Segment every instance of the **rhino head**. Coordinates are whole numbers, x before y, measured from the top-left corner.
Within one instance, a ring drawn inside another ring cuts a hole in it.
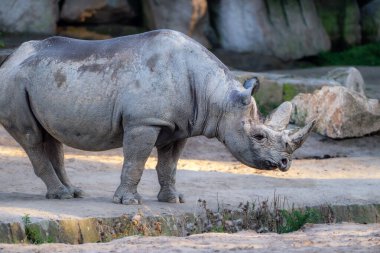
[[[256,104],[251,95],[258,89],[258,79],[252,79],[245,82],[243,90],[237,91],[235,95],[229,100],[233,100],[231,113],[225,117],[223,142],[234,156],[245,165],[259,169],[270,170],[278,168],[282,171],[287,171],[290,167],[292,159],[292,153],[302,145],[310,133],[315,123],[314,120],[301,129],[291,131],[286,129],[289,123],[292,107],[291,102],[284,102],[265,119],[260,119]]]

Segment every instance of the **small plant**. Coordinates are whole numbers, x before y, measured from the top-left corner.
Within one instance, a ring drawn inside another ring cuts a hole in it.
[[[279,224],[277,231],[279,233],[287,233],[299,230],[300,229],[307,223],[317,223],[320,218],[320,216],[314,209],[308,208],[304,210],[302,209],[293,209],[290,211],[284,210],[280,210],[280,215],[282,219],[282,224]]]
[[[319,208],[295,208],[290,206],[286,198],[274,193],[273,200],[265,199],[262,200],[258,199],[253,202],[240,203],[237,210],[233,211],[228,209],[222,209],[218,202],[218,211],[214,212],[207,207],[207,202],[204,200],[198,200],[201,213],[197,218],[197,224],[204,224],[202,232],[236,232],[245,229],[251,229],[261,233],[270,232],[287,233],[299,230],[307,223],[312,223],[325,222],[330,223],[332,219],[327,219],[332,215],[325,215],[324,213],[332,214],[330,212],[326,212]]]
[[[32,225],[31,220],[29,214],[25,214],[22,218],[23,223],[25,228],[25,232],[27,239],[30,243],[37,244],[47,243],[51,243],[54,241],[53,240],[50,236],[46,241],[45,239],[42,235],[40,231],[37,227]]]
[[[224,227],[222,226],[212,226],[210,230],[210,232],[217,233],[225,233],[226,231]]]

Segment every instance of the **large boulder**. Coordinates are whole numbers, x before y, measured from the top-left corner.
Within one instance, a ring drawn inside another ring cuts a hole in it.
[[[318,13],[323,25],[331,40],[333,47],[340,48],[360,44],[361,40],[360,13],[360,9],[357,0],[342,0],[338,1],[324,0],[317,0],[315,1]]]
[[[337,82],[346,87],[361,94],[361,95],[365,96],[365,85],[364,80],[359,70],[354,67],[340,67],[342,68],[337,68],[330,71],[327,74],[324,78],[328,80],[332,80]]]
[[[207,0],[175,0],[177,1],[169,0],[143,0],[144,17],[145,21],[149,29],[170,29],[182,32],[192,37],[208,48],[211,48],[207,35],[210,31],[209,21]]]
[[[267,114],[284,101],[291,101],[298,93],[311,93],[325,86],[344,86],[363,95],[364,95],[365,84],[360,71],[353,67],[341,67],[329,71],[326,75],[317,77],[308,77],[296,76],[289,74],[261,73],[238,71],[233,71],[234,74],[239,81],[243,83],[247,80],[258,76],[260,83],[260,88],[255,95],[256,101],[260,108],[262,113]]]
[[[313,1],[285,0],[236,0],[232,1],[228,0],[220,0],[218,1],[210,1],[213,15],[212,16],[220,41],[222,48],[237,52],[253,52],[259,54],[273,55],[283,60],[299,59],[305,56],[311,56],[330,49],[330,40],[317,14],[315,6]]]
[[[58,0],[35,0],[31,1],[19,0],[2,0],[0,4],[0,31],[14,33],[26,33],[49,34],[54,34],[56,31],[56,23],[58,19]]]
[[[63,4],[62,9],[60,16],[61,20],[62,20],[68,23],[82,23],[93,24],[116,23],[114,22],[123,23],[127,23],[137,17],[136,9],[126,0],[65,0]]]
[[[363,40],[366,42],[379,42],[380,40],[380,0],[373,0],[367,4],[361,9],[362,29]]]
[[[339,138],[360,137],[372,133],[380,131],[380,104],[378,99],[368,99],[364,96],[343,86],[326,87],[318,90],[311,94],[299,94],[291,101],[293,105],[293,110],[291,118],[292,122],[298,125],[303,125],[316,117],[318,120],[315,129],[319,134],[332,138],[341,139]]]

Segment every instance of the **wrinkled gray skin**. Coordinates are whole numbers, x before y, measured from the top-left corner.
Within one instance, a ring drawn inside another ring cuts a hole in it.
[[[142,34],[101,41],[84,41],[59,37],[54,37],[41,41],[31,41],[23,44],[5,61],[0,70],[0,122],[25,150],[31,161],[35,172],[47,186],[47,198],[65,199],[82,196],[82,191],[71,184],[65,170],[62,143],[75,148],[92,151],[106,150],[123,146],[124,160],[120,185],[114,194],[113,202],[127,204],[140,204],[141,198],[137,191],[146,160],[154,147],[158,149],[157,175],[161,188],[157,200],[167,202],[183,202],[183,196],[176,191],[175,184],[176,167],[187,138],[200,135],[215,138],[224,143],[236,158],[246,165],[261,169],[273,169],[277,167],[286,172],[290,165],[292,152],[301,145],[311,129],[312,124],[292,134],[284,130],[289,120],[291,104],[286,102],[264,123],[260,121],[255,102],[250,95],[257,86],[256,79],[249,80],[243,85],[236,81],[226,67],[214,56],[199,44],[181,33],[168,30],[159,30]]]

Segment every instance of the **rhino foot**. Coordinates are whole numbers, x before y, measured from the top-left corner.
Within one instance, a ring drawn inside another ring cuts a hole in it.
[[[174,187],[162,187],[157,197],[159,202],[177,203],[184,203],[185,201],[183,195],[184,194],[177,193],[177,192]]]
[[[49,199],[69,199],[73,198],[73,194],[65,187],[63,186],[53,190],[48,190],[48,192],[46,194],[46,198]]]
[[[84,191],[77,187],[72,186],[68,186],[70,187],[67,187],[69,191],[74,198],[83,198],[84,194]]]
[[[138,191],[129,191],[126,189],[119,186],[119,187],[115,193],[113,198],[113,202],[118,204],[131,205],[137,205],[142,203],[141,200],[142,199],[140,195],[136,192]]]

